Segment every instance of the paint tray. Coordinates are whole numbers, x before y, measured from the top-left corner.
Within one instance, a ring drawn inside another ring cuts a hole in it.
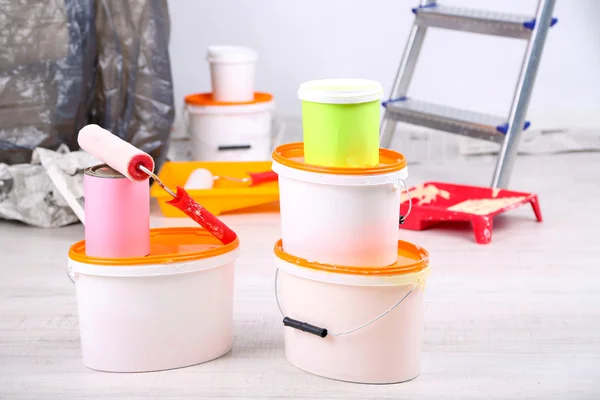
[[[493,218],[499,214],[529,203],[532,207],[538,222],[543,221],[537,195],[531,193],[519,192],[502,189],[495,189],[487,187],[479,187],[438,182],[427,182],[409,190],[412,200],[412,211],[401,228],[416,230],[424,230],[445,221],[466,221],[471,223],[477,243],[486,244],[491,241],[493,222]],[[406,213],[408,206],[408,196],[403,192],[401,203],[401,213]]]
[[[214,180],[214,187],[210,189],[186,189],[190,196],[209,211],[215,215],[234,211],[247,212],[278,211],[279,190],[278,182],[268,182],[253,186],[237,182],[233,182],[222,179]],[[215,176],[245,178],[249,172],[263,172],[271,170],[272,161],[248,162],[208,162],[184,161],[182,162],[166,162],[161,169],[158,176],[166,186],[173,189],[177,186],[184,187],[192,172],[200,168],[208,169]],[[150,191],[151,197],[157,198],[162,214],[167,217],[185,217],[185,214],[176,208],[164,203],[173,198],[154,182]]]

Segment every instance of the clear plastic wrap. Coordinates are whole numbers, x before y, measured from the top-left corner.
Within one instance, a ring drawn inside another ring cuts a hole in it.
[[[152,155],[158,167],[165,161],[174,114],[173,90],[168,48],[170,26],[167,0],[49,0],[42,2],[35,0],[0,0],[0,174],[0,203],[0,218],[14,219],[39,226],[60,226],[77,221],[77,217],[68,208],[56,190],[51,190],[51,183],[44,169],[32,156],[38,147],[54,150],[67,146],[71,150],[77,150],[77,132],[87,123],[96,123]],[[17,205],[22,201],[47,198],[48,192],[57,197],[56,202],[40,201],[25,212]],[[9,166],[23,163],[15,169]]]
[[[73,150],[77,149],[76,135],[79,129],[88,123],[97,123],[155,157],[158,164],[165,159],[174,114],[173,91],[168,49],[170,24],[166,0],[72,0],[26,1],[0,0],[0,162],[9,164],[28,163],[35,148],[42,147],[56,150],[61,143]]]
[[[100,162],[87,153],[82,151],[69,152],[66,145],[60,145],[57,151],[41,148],[37,148],[33,153],[31,163],[9,165],[0,163],[0,218],[20,221],[32,225],[45,228],[58,227],[77,222],[83,215],[83,169]]]
[[[173,88],[168,48],[170,25],[168,10],[166,1],[140,0],[127,1],[117,0],[98,0],[96,20],[98,62],[96,75],[97,79],[91,122],[96,123],[153,156],[158,166],[162,164],[167,154],[169,137],[174,118]]]

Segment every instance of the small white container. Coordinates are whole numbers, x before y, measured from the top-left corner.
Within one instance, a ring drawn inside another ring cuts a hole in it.
[[[191,154],[193,160],[202,161],[264,161],[270,158],[272,146],[272,133],[274,101],[273,96],[267,93],[256,93],[252,101],[245,103],[223,103],[214,101],[209,93],[186,95],[185,102],[185,110],[187,126],[191,141]]]
[[[278,146],[273,153],[273,169],[279,176],[281,221],[283,245],[286,252],[295,256],[328,264],[386,266],[396,262],[400,212],[400,195],[405,186],[407,174],[406,162],[401,154],[387,149],[380,149],[380,164],[374,167],[352,168],[325,167],[303,163],[304,150],[302,142]]]
[[[207,53],[207,59],[210,65],[211,80],[212,88],[212,94],[215,101],[224,102],[243,102],[252,101],[254,95],[255,65],[258,58],[257,52],[250,48],[239,46],[209,46]]]
[[[73,245],[69,253],[69,275],[75,282],[78,308],[83,364],[92,369],[113,372],[140,372],[173,369],[205,362],[226,354],[232,348],[234,264],[238,254],[239,240],[223,246],[206,231],[198,228],[160,228],[151,230],[151,251],[148,257],[120,259],[85,257],[85,241]]]
[[[392,266],[382,268],[344,267],[313,262],[292,256],[284,252],[279,241],[275,247],[275,263],[278,270],[276,277],[276,294],[280,310],[284,319],[285,354],[288,361],[300,369],[323,377],[350,382],[378,384],[404,382],[419,376],[423,330],[424,291],[429,269],[428,251],[413,244],[397,241],[398,261]]]

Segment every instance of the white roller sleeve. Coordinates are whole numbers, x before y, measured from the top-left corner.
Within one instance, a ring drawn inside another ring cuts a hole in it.
[[[78,136],[78,142],[81,148],[92,155],[101,160],[128,178],[133,181],[140,181],[148,179],[148,175],[141,171],[138,167],[141,164],[151,171],[154,171],[155,164],[151,156],[137,148],[108,131],[95,124],[90,124],[80,130]]]
[[[188,179],[185,184],[184,188],[189,190],[206,189],[212,189],[214,182],[214,176],[208,169],[200,168],[193,171]]]

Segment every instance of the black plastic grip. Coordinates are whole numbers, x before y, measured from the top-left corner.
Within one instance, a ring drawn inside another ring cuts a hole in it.
[[[218,151],[238,150],[244,150],[251,149],[252,146],[249,144],[245,145],[224,145],[218,146]]]
[[[283,322],[284,326],[290,327],[305,332],[313,334],[322,338],[326,337],[328,333],[327,329],[318,327],[307,323],[292,319],[288,317],[284,317]]]

